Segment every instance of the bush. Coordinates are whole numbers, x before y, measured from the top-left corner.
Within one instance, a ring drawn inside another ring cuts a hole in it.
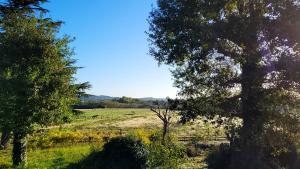
[[[203,153],[209,150],[210,150],[216,146],[213,144],[203,144],[197,143],[199,144],[191,144],[187,146],[187,156],[190,157],[195,157],[203,155]]]
[[[147,150],[144,145],[140,140],[135,139],[131,137],[116,137],[111,140],[106,144],[104,146],[102,153],[101,169],[145,169],[147,166],[147,157],[148,153]]]
[[[154,134],[156,134],[156,132],[157,131],[153,130],[137,129],[136,130],[129,132],[129,136],[130,136],[137,139],[142,141],[143,144],[148,145],[151,143],[151,139]]]
[[[185,150],[182,148],[174,144],[170,143],[163,145],[157,142],[151,143],[153,144],[148,145],[149,153],[148,163],[150,169],[177,169],[179,164],[185,157]]]

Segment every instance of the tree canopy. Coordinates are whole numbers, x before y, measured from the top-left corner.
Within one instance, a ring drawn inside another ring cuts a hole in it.
[[[38,11],[47,12],[48,10],[44,9],[46,8],[41,7],[41,3],[42,4],[49,1],[47,0],[8,0],[6,3],[0,4],[0,9],[2,14],[6,14],[13,11],[20,12],[20,11],[27,12],[33,12]]]

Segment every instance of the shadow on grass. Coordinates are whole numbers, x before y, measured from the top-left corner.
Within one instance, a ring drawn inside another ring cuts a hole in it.
[[[6,169],[12,167],[10,165],[2,164],[0,164],[0,169]]]
[[[82,160],[76,163],[71,164],[65,169],[101,169],[100,163],[102,158],[102,152],[100,151],[95,151],[93,152],[85,158]]]
[[[62,153],[58,153],[56,154],[57,158],[55,158],[52,162],[51,168],[54,169],[62,168],[60,167],[63,166],[65,162],[65,158],[64,158]]]

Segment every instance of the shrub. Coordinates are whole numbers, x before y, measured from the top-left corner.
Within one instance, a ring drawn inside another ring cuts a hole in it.
[[[187,156],[190,157],[195,157],[200,156],[205,152],[209,150],[210,150],[216,146],[213,144],[197,143],[193,143],[195,144],[191,144],[187,146]]]
[[[112,139],[107,143],[104,146],[102,153],[101,169],[145,169],[147,166],[147,156],[148,154],[147,150],[144,145],[140,140],[135,139],[131,137],[117,137]]]
[[[185,157],[185,150],[182,148],[174,144],[170,143],[163,145],[157,142],[153,142],[152,144],[148,145],[149,155],[148,160],[149,168],[152,169],[177,169],[179,164]]]
[[[41,133],[36,133],[32,134],[29,138],[29,148],[35,149],[38,148],[50,148],[59,145],[63,145],[87,143],[94,143],[101,144],[105,142],[105,140],[114,137],[118,135],[117,131],[104,132],[100,131],[61,131],[55,130],[53,131],[48,131]]]
[[[137,129],[129,133],[129,135],[137,139],[142,141],[144,144],[149,145],[151,142],[151,138],[154,133],[155,135],[155,132],[157,131],[153,130]]]

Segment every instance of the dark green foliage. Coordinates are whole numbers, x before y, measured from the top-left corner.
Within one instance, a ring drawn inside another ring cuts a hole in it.
[[[118,137],[112,139],[104,145],[103,151],[94,151],[88,156],[83,160],[76,164],[73,164],[68,167],[70,169],[147,169],[148,152],[145,146],[141,141],[131,137]]]
[[[23,18],[17,15],[10,15],[5,22],[2,28],[7,31],[1,37],[3,44],[0,46],[1,50],[1,77],[2,89],[1,96],[8,99],[2,102],[6,115],[9,123],[11,119],[18,120],[10,124],[14,129],[20,125],[27,126],[22,129],[29,131],[31,123],[48,124],[54,121],[59,121],[65,114],[69,110],[69,106],[75,102],[77,98],[76,94],[77,90],[73,84],[73,75],[77,68],[72,66],[73,62],[69,57],[73,54],[66,46],[69,42],[68,38],[59,39],[55,39],[53,30],[43,26],[48,23],[39,23],[40,21],[34,18]],[[45,27],[38,29],[34,27],[38,25]],[[15,106],[11,107],[5,103],[10,104]],[[11,24],[15,24],[12,26],[7,26]]]
[[[0,4],[0,14],[5,14],[3,15],[16,11],[31,12],[38,11],[43,12],[47,12],[47,10],[41,7],[41,4],[46,2],[49,0],[8,0],[7,3]]]
[[[103,157],[101,161],[101,169],[146,169],[147,165],[147,159],[148,153],[146,148],[141,141],[130,137],[116,137],[118,138],[114,138],[104,145],[104,148],[102,154]]]

